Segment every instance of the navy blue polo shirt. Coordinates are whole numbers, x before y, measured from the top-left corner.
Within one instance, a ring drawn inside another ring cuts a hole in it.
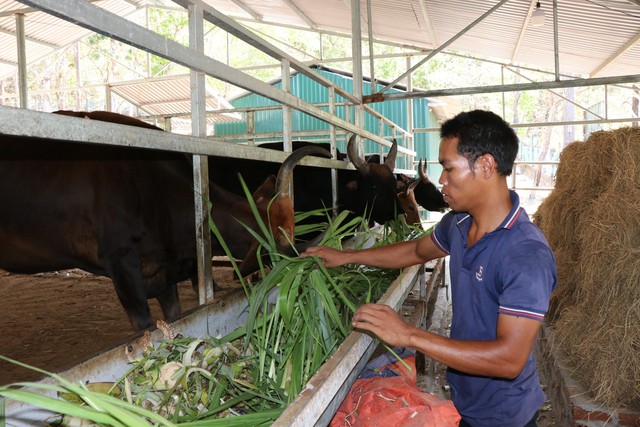
[[[469,214],[450,212],[444,216],[431,235],[433,242],[450,256],[451,285],[453,316],[450,334],[451,338],[466,340],[495,340],[499,314],[524,317],[542,321],[547,310],[551,293],[556,286],[557,278],[555,258],[544,236],[537,226],[533,224],[520,204],[518,195],[510,190],[513,208],[500,227],[484,236],[469,248],[467,244],[468,232],[473,219]],[[524,368],[517,378],[512,380],[471,375],[450,369],[446,375],[451,388],[452,401],[465,420],[475,427],[523,427],[546,400],[541,388],[532,352]]]

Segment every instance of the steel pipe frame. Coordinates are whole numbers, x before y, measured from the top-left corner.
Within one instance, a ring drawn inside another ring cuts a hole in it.
[[[226,82],[259,94],[310,115],[340,128],[381,144],[390,147],[391,143],[380,138],[376,135],[337,117],[331,115],[315,106],[259,80],[238,71],[222,63],[166,38],[105,10],[81,0],[68,0],[64,2],[53,0],[18,0],[23,4],[38,8],[48,13],[83,27],[154,54]],[[213,9],[199,0],[188,0],[189,2],[198,3],[203,7],[205,18],[210,15]],[[410,155],[416,154],[403,147],[398,147],[400,152]],[[292,59],[292,67],[296,67],[299,62]],[[261,45],[261,48],[267,49],[266,45]]]
[[[0,106],[0,134],[64,140],[66,141],[148,148],[192,154],[238,158],[250,158],[279,163],[283,162],[288,154],[280,151],[229,143],[214,139],[197,137],[128,126],[100,121],[80,119],[73,117],[4,106]],[[343,169],[354,169],[352,165],[337,160],[307,157],[301,160],[299,164],[308,166]]]

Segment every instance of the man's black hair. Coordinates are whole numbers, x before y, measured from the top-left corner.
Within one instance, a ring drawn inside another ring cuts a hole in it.
[[[443,123],[440,133],[441,138],[458,138],[458,152],[468,160],[471,168],[477,159],[485,154],[491,154],[497,162],[497,172],[501,175],[507,176],[511,174],[518,150],[518,137],[512,128],[501,117],[490,111],[475,110],[461,113]]]

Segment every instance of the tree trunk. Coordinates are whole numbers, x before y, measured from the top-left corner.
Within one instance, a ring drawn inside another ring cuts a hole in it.
[[[553,126],[547,126],[544,132],[543,145],[538,157],[538,161],[542,161],[546,160],[550,148],[552,129],[553,131]],[[554,95],[550,93],[550,94],[546,108],[546,122],[552,122],[557,120],[556,115],[556,107],[558,98]],[[542,175],[543,165],[536,165],[536,169],[534,181],[534,186],[539,188]]]
[[[564,127],[564,137],[563,144],[562,148],[564,148],[575,140],[575,135],[574,126],[570,125]],[[575,120],[575,105],[571,102],[566,102],[564,110],[564,116],[563,120],[567,122]],[[575,88],[571,87],[566,89],[566,97],[571,101],[575,101]]]

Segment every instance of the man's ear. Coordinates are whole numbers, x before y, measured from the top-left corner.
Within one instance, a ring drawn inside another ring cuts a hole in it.
[[[498,165],[494,157],[490,154],[486,153],[480,157],[476,160],[476,173],[481,173],[485,178],[489,178],[495,173],[497,173],[497,169]]]

